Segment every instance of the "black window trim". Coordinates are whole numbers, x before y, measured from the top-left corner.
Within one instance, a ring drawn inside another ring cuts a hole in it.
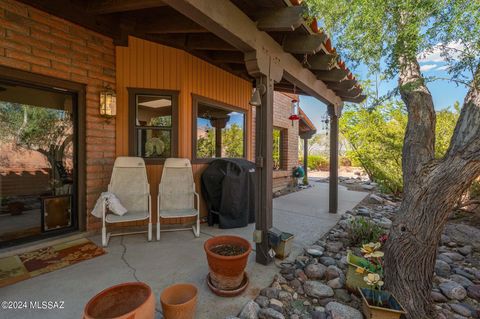
[[[171,157],[178,157],[178,103],[179,91],[173,90],[142,88],[136,88],[128,87],[128,104],[129,112],[128,110],[129,142],[129,156],[138,156],[136,152],[137,146],[137,140],[136,119],[137,115],[136,104],[136,99],[137,95],[166,96],[170,96],[172,101],[172,112],[171,135]],[[143,157],[146,164],[162,164],[167,158],[149,158]]]
[[[229,111],[239,112],[244,115],[243,126],[244,133],[243,136],[243,156],[240,158],[247,158],[247,110],[215,100],[202,96],[192,93],[192,136],[192,150],[191,148],[192,156],[192,163],[209,163],[218,158],[198,158],[196,153],[197,149],[197,125],[198,105],[203,104],[210,105],[214,107]]]

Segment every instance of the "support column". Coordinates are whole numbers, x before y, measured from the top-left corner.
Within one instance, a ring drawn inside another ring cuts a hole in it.
[[[266,89],[264,94],[261,97],[261,105],[256,107],[256,131],[255,150],[256,172],[256,223],[255,228],[257,233],[261,233],[261,242],[256,244],[256,261],[261,264],[265,265],[270,263],[272,259],[268,253],[270,249],[268,241],[268,231],[272,226],[272,214],[273,198],[272,194],[273,168],[273,93],[273,79],[263,75],[256,78],[256,87],[258,88],[263,85]]]
[[[303,138],[304,144],[304,172],[306,180],[308,181],[308,140],[310,140],[306,137]]]
[[[334,106],[330,105],[328,107],[328,111],[330,118],[330,156],[329,161],[330,165],[329,188],[329,213],[337,213],[338,209],[338,138],[339,134],[338,123],[338,114],[336,114]]]

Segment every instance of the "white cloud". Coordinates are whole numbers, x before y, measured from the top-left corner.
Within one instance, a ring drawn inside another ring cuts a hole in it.
[[[424,72],[435,69],[438,66],[435,64],[423,64],[425,65],[421,65],[420,68],[421,71],[426,71]]]
[[[459,51],[463,51],[466,47],[458,41],[455,42],[451,42],[446,45],[439,43],[431,48],[420,53],[417,57],[420,62],[446,62],[444,56],[443,58],[442,53],[446,49],[448,50],[452,58],[456,61],[459,57],[460,53]]]
[[[442,71],[447,70],[451,67],[448,65],[444,65],[442,66],[441,66],[434,70],[438,71]]]

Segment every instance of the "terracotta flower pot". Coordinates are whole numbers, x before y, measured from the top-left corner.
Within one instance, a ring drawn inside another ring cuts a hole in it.
[[[318,22],[316,18],[313,18],[311,22],[310,21],[310,26],[311,30],[315,33],[319,33],[319,31],[320,31],[318,26]]]
[[[163,313],[164,319],[192,319],[194,318],[197,300],[197,289],[194,285],[188,284],[175,284],[164,289],[160,297]]]
[[[210,280],[215,287],[222,290],[232,290],[236,289],[241,285],[244,278],[244,271],[248,261],[248,257],[252,249],[250,244],[246,239],[236,236],[219,236],[208,239],[205,243],[204,246],[210,270]],[[221,245],[230,245],[243,247],[246,251],[240,255],[230,256],[224,256],[213,252],[212,249]]]
[[[138,282],[132,282],[130,283],[125,283],[113,286],[102,291],[93,297],[86,305],[84,309],[84,319],[114,318],[117,319],[154,319],[155,311],[155,300],[154,295],[150,287],[144,283]]]

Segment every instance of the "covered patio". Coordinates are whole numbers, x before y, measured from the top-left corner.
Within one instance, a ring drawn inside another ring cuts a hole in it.
[[[254,227],[252,223],[249,227],[226,230],[221,230],[215,227],[203,227],[199,238],[194,238],[190,232],[178,232],[165,234],[159,242],[146,243],[144,236],[138,235],[112,239],[105,255],[89,260],[12,285],[1,288],[2,295],[12,300],[49,300],[65,302],[65,309],[52,311],[24,310],[10,311],[7,318],[46,318],[78,318],[82,314],[83,308],[88,299],[99,291],[115,284],[137,280],[145,282],[154,289],[157,305],[156,318],[162,318],[158,298],[162,290],[173,283],[187,282],[195,284],[199,289],[198,309],[196,318],[204,319],[223,318],[229,315],[236,315],[247,301],[255,297],[262,288],[269,285],[278,268],[275,263],[265,266],[255,263],[255,254],[251,255],[247,270],[250,277],[250,285],[242,295],[234,298],[224,298],[216,296],[210,291],[204,278],[208,272],[208,267],[203,249],[203,243],[212,236],[223,234],[235,234],[251,240]],[[273,225],[282,229],[287,229],[296,234],[293,252],[288,260],[292,260],[303,248],[312,244],[340,220],[342,214],[357,205],[368,193],[349,191],[340,185],[339,214],[329,214],[327,201],[328,185],[310,180],[314,187],[274,199],[273,204]],[[99,245],[101,240],[98,235],[90,238]]]

